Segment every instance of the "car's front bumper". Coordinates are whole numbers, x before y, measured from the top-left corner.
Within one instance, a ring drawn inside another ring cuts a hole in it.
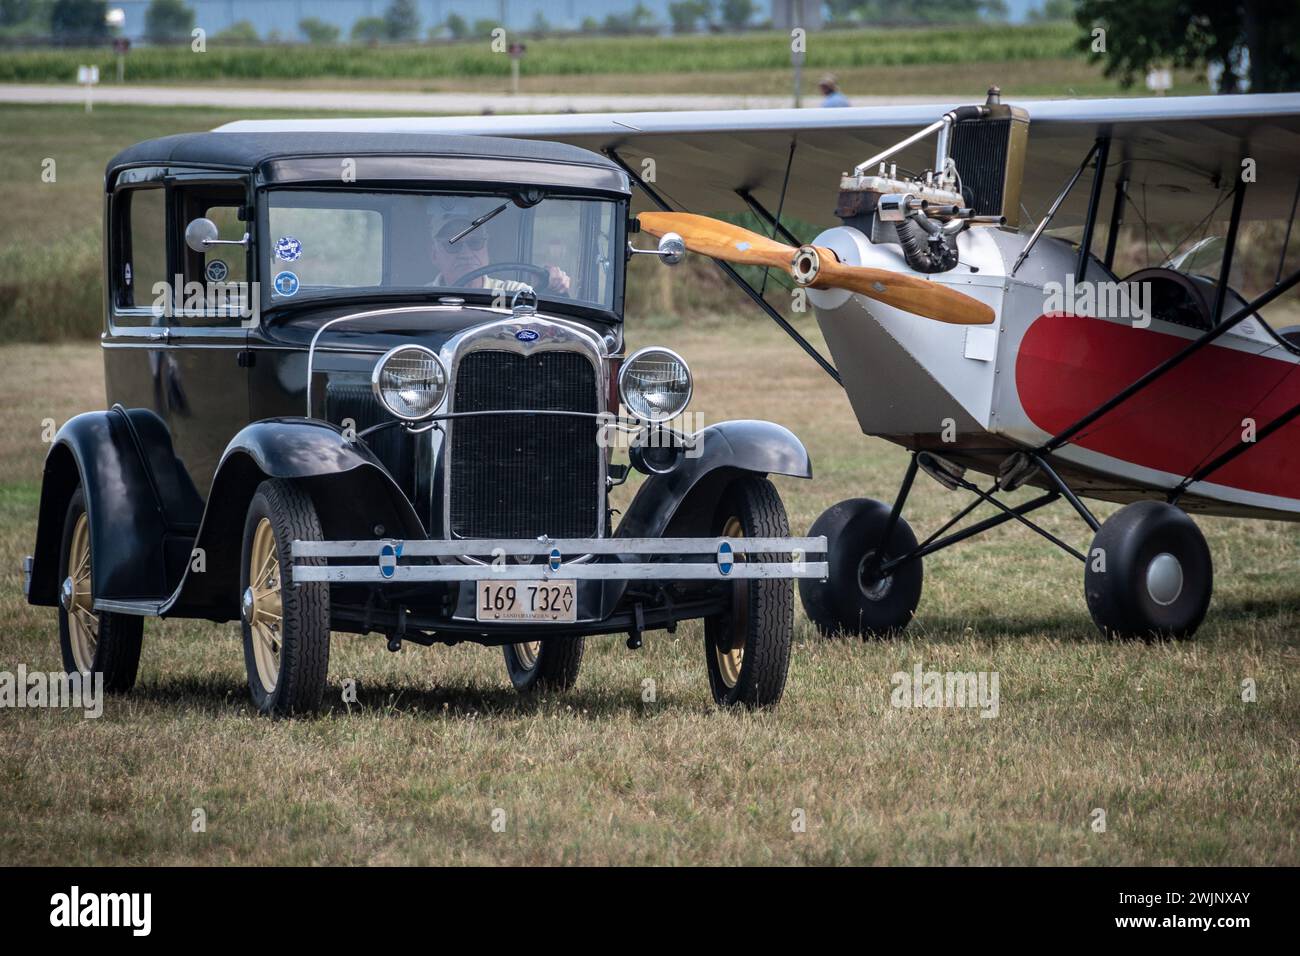
[[[544,537],[536,539],[293,541],[293,581],[345,584],[402,584],[420,582],[466,582],[487,579],[506,581],[588,580],[717,581],[759,578],[826,578],[826,537],[780,538],[617,538],[552,540]],[[296,563],[305,558],[337,562],[311,565]],[[789,560],[770,560],[775,555],[788,556]],[[750,560],[750,555],[763,555],[762,560]],[[821,560],[808,560],[810,555],[821,556]]]

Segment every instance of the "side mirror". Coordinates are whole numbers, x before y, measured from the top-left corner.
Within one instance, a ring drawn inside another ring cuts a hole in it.
[[[664,265],[675,265],[681,261],[686,251],[684,241],[678,233],[667,232],[660,239],[656,249],[639,249],[628,243],[628,255],[653,255],[658,256]]]
[[[218,226],[209,218],[197,218],[189,223],[185,231],[185,242],[188,248],[196,252],[207,252],[207,246],[219,238]]]
[[[228,245],[247,246],[249,241],[249,235],[246,231],[244,235],[240,240],[222,240],[218,238],[219,232],[217,225],[210,219],[203,217],[192,220],[187,226],[185,232],[185,242],[188,248],[196,252],[203,253],[207,251],[209,247],[216,245]]]

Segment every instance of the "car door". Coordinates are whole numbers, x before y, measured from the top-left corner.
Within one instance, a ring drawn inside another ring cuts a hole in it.
[[[201,495],[206,499],[218,463],[231,438],[250,421],[246,347],[255,299],[250,284],[251,245],[247,180],[240,176],[193,173],[169,177],[168,187],[173,257],[174,310],[168,333],[163,403],[174,446]],[[210,245],[203,251],[192,250],[185,242],[186,227],[201,217],[216,223],[219,244]]]

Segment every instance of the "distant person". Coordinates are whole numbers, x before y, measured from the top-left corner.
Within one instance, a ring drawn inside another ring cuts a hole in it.
[[[847,97],[839,90],[837,77],[833,74],[829,73],[823,75],[819,83],[819,90],[823,96],[822,107],[829,108],[849,107],[851,105]]]

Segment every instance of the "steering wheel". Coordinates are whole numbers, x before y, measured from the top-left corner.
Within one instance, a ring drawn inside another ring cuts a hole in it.
[[[544,291],[550,289],[550,277],[547,269],[531,263],[519,262],[502,262],[489,264],[475,269],[457,278],[454,285],[463,286],[475,279],[497,271],[513,271],[533,274],[537,281],[533,283],[534,288]]]

